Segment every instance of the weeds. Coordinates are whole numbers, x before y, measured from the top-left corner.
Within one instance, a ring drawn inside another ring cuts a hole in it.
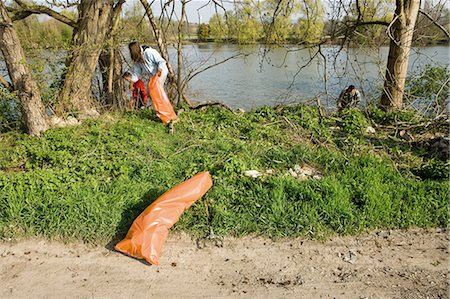
[[[447,182],[441,179],[448,167],[446,162],[432,162],[411,150],[407,151],[408,159],[400,157],[405,165],[399,168],[389,148],[385,150],[376,148],[373,140],[364,135],[363,128],[372,121],[359,112],[351,111],[344,116],[322,118],[314,107],[298,106],[271,108],[265,107],[250,113],[237,114],[218,108],[184,112],[174,135],[167,134],[164,125],[152,121],[152,113],[147,111],[114,115],[86,122],[78,127],[48,130],[40,140],[13,131],[0,136],[0,234],[5,237],[37,235],[66,239],[77,239],[95,243],[106,242],[115,237],[123,237],[135,217],[149,204],[168,189],[201,171],[211,171],[215,184],[205,197],[185,212],[174,228],[200,236],[210,231],[204,201],[208,202],[211,224],[217,235],[242,235],[252,233],[275,237],[294,236],[308,236],[318,238],[334,233],[349,234],[369,229],[382,228],[448,226]],[[286,174],[291,166],[304,163],[314,165],[324,173],[323,179],[300,181]],[[274,174],[256,179],[245,177],[242,172],[251,169],[263,171],[271,169]],[[310,140],[311,132],[320,142],[316,144]],[[329,130],[330,126],[340,127],[336,134]]]

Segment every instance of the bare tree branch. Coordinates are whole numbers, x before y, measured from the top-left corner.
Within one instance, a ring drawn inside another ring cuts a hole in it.
[[[26,11],[19,11],[16,9],[9,7],[7,7],[8,12],[11,14],[11,19],[13,22],[15,21],[24,19],[31,15],[33,13]]]
[[[246,57],[250,55],[250,54],[239,53],[239,54],[234,55],[220,61],[216,63],[209,65],[208,66],[196,71],[196,72],[190,74],[184,79],[183,88],[184,90],[184,88],[188,82],[201,73],[202,73],[210,69],[226,62],[233,59],[240,57]]]
[[[212,0],[212,1],[217,8],[217,6],[223,9],[223,11],[226,11],[226,9],[223,4],[223,1],[216,0]]]
[[[359,0],[356,0],[356,6],[358,14],[357,22],[360,23],[363,16],[362,14],[360,5]]]
[[[437,21],[433,19],[431,15],[430,15],[426,12],[422,10],[419,10],[419,13],[423,14],[426,17],[436,26],[448,37],[446,38],[450,38],[450,34],[449,33],[445,28],[444,26],[440,25]]]
[[[292,80],[289,86],[288,85],[288,89],[292,88],[293,85],[295,81],[297,76],[298,76],[302,69],[303,69],[309,66],[317,56],[317,55],[321,54],[323,55],[320,50],[320,46],[319,48],[314,55],[310,56],[310,58],[305,64],[301,66],[293,76]]]
[[[150,3],[146,0],[140,0],[141,3],[145,10],[145,14],[146,14],[148,18],[154,34],[159,49],[162,57],[166,60],[168,70],[168,74],[169,84],[175,88],[177,88],[176,83],[176,77],[173,68],[169,61],[169,56],[167,48],[167,43],[164,31],[160,29],[160,28],[156,22]]]
[[[117,17],[118,20],[118,17],[120,14],[121,13],[123,4],[127,1],[125,0],[121,0],[117,2],[113,9],[113,14],[112,18],[114,21]]]
[[[372,25],[376,25],[389,26],[390,24],[390,22],[382,21],[368,21],[366,22],[358,22],[353,25],[353,27],[359,27]]]
[[[76,27],[77,23],[76,21],[57,12],[45,6],[37,5],[29,5],[25,3],[21,0],[14,0],[20,7],[19,9],[8,7],[8,11],[13,13],[12,21],[15,21],[23,19],[33,14],[45,14],[55,19],[72,27]]]
[[[399,15],[397,15],[391,22],[388,26],[388,27],[386,31],[390,39],[398,45],[398,41],[394,38],[391,32],[391,28],[392,26],[396,21],[399,17]]]

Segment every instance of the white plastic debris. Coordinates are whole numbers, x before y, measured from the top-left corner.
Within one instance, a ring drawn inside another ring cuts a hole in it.
[[[368,126],[365,131],[366,134],[375,134],[376,132],[376,131],[372,126]]]
[[[294,167],[288,169],[288,175],[289,175],[296,178],[301,181],[309,179],[321,179],[323,175],[322,174],[319,170],[305,163],[306,164],[298,165],[294,165]]]
[[[321,179],[322,177],[322,175],[320,174],[316,174],[312,176],[312,179]]]
[[[294,177],[298,177],[297,171],[296,173],[293,169],[290,168],[288,171],[290,175]]]
[[[256,170],[246,170],[245,172],[244,170],[244,175],[249,177],[256,178],[262,176],[262,173]]]
[[[71,116],[70,116],[65,120],[61,118],[56,116],[52,116],[50,119],[50,124],[54,127],[65,127],[70,126],[79,125],[79,121],[75,118]]]

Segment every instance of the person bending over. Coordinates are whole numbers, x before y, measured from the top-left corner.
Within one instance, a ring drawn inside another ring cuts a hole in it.
[[[157,50],[149,46],[143,45],[142,46],[137,42],[130,42],[129,47],[130,55],[133,63],[132,76],[132,81],[134,82],[141,78],[145,75],[148,75],[151,79],[156,73],[159,77],[159,81],[163,87],[168,74],[168,69],[165,61]]]
[[[358,109],[361,98],[360,92],[356,89],[354,85],[350,85],[350,86],[342,91],[337,102],[337,105],[338,111],[342,111],[343,109],[351,107],[356,107]]]
[[[141,45],[137,42],[131,42],[128,47],[130,52],[131,59],[133,63],[131,82],[135,82],[143,78],[149,78],[148,85],[153,105],[157,115],[163,123],[168,124],[169,132],[173,132],[173,122],[177,120],[177,116],[170,101],[167,96],[164,90],[164,86],[168,73],[168,68],[165,60],[164,60],[159,52],[149,46]]]
[[[129,106],[130,110],[134,110],[135,108],[139,109],[140,108],[145,108],[147,105],[148,97],[146,88],[142,80],[138,79],[137,81],[133,82],[132,79],[132,74],[129,72],[125,72],[122,77],[130,83],[130,89],[132,93],[132,97],[130,99]]]

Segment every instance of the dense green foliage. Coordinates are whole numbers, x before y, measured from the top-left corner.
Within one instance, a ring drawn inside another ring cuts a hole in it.
[[[414,71],[407,77],[405,91],[405,98],[406,102],[411,102],[418,100],[425,108],[427,110],[434,113],[440,113],[446,110],[446,105],[448,101],[449,91],[448,85],[450,76],[450,67],[434,66],[429,64],[418,70]]]
[[[183,214],[175,229],[187,231],[195,235],[207,234],[210,224],[217,235],[239,235],[253,233],[270,236],[308,236],[318,238],[332,233],[347,234],[369,229],[444,226],[448,226],[448,185],[446,181],[449,164],[412,150],[393,135],[386,139],[383,131],[371,136],[364,135],[364,127],[375,122],[356,109],[321,119],[316,107],[302,106],[294,107],[262,108],[254,112],[236,114],[227,110],[212,108],[202,111],[187,111],[183,113],[173,135],[168,134],[165,126],[152,120],[154,116],[150,111],[104,116],[100,119],[88,121],[81,126],[48,130],[40,140],[15,131],[0,135],[0,235],[7,237],[37,235],[99,243],[123,236],[134,218],[148,205],[166,190],[202,171],[210,171],[215,184],[207,195]],[[288,169],[305,163],[323,172],[323,178],[301,181],[288,174]],[[257,178],[245,177],[242,172],[250,169],[262,172],[272,168],[273,174]],[[427,171],[435,174],[434,168],[438,168],[442,175],[430,177],[413,172],[425,165]],[[390,118],[374,108],[371,113],[383,122]],[[208,205],[209,219],[205,209],[205,201]]]
[[[16,93],[11,92],[2,85],[0,85],[0,133],[6,131],[13,129],[18,129],[23,126],[20,109],[20,104],[17,98]]]
[[[271,44],[288,41],[309,43],[316,42],[322,37],[324,26],[324,9],[321,1],[305,1],[299,2],[282,0],[281,2],[273,0],[268,0],[263,2],[245,1],[235,5],[233,10],[227,11],[223,14],[214,14],[209,21],[210,31],[210,37],[215,41],[232,41],[242,44],[249,43],[262,42]]]
[[[200,24],[198,27],[197,32],[197,36],[199,41],[208,41],[210,37],[210,28],[209,24]]]
[[[20,38],[22,46],[27,49],[32,48],[53,48],[64,49],[70,46],[72,35],[72,28],[69,26],[53,19],[42,21],[38,20],[37,16],[31,16],[23,20],[13,24]]]

